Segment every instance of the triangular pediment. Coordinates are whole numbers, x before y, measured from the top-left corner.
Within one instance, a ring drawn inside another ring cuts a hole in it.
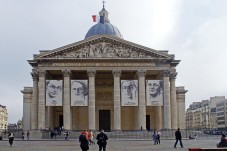
[[[52,59],[56,58],[61,59],[91,59],[89,58],[95,59],[104,58],[108,59],[115,58],[127,58],[131,59],[135,58],[140,59],[146,58],[155,59],[173,59],[174,56],[167,53],[163,51],[159,51],[139,45],[119,38],[107,35],[99,35],[68,45],[52,50],[42,53],[35,58],[36,59]]]

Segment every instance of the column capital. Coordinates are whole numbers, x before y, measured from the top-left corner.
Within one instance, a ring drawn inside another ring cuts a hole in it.
[[[174,73],[170,73],[170,79],[176,79],[177,76],[177,72],[172,72]]]
[[[162,73],[162,77],[169,77],[170,75],[170,71],[168,70],[164,70]]]
[[[140,77],[145,77],[146,75],[146,70],[140,69],[137,71],[137,76]]]
[[[37,70],[36,69],[32,69],[31,75],[33,79],[33,81],[38,81],[38,78],[39,74]]]
[[[111,71],[113,72],[112,73],[114,77],[120,77],[121,75],[121,70],[115,69]]]
[[[46,71],[44,70],[40,70],[38,71],[39,77],[46,77]]]
[[[71,75],[71,70],[65,69],[63,71],[62,69],[63,76],[66,77],[70,77]]]
[[[89,77],[95,77],[96,71],[95,69],[88,69],[87,72]]]

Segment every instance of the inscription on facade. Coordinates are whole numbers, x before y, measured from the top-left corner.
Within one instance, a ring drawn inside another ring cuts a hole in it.
[[[132,67],[138,66],[136,67],[143,66],[149,67],[151,66],[155,66],[155,64],[153,63],[94,63],[96,64],[92,63],[53,63],[52,66],[74,66],[72,67],[79,66],[83,66],[81,67],[86,66],[98,66],[96,67],[103,66],[134,66]],[[44,66],[46,65],[44,64],[43,64]]]
[[[96,95],[96,101],[112,101],[113,99],[113,93],[111,92],[97,92]]]

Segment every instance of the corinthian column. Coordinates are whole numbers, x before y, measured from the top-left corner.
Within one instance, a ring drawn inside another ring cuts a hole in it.
[[[87,71],[89,78],[89,98],[88,113],[88,128],[91,130],[95,130],[95,78],[96,70],[92,69],[91,69],[87,70]]]
[[[164,104],[163,108],[164,106],[163,110],[164,114],[162,115],[164,116],[163,127],[165,129],[170,129],[171,127],[171,118],[170,103],[170,90],[169,85],[170,87],[169,80],[170,72],[168,70],[164,70],[162,76],[163,74],[163,84],[164,100]]]
[[[62,70],[62,71],[64,78],[64,95],[63,110],[63,125],[66,130],[70,130],[72,129],[72,125],[71,120],[72,122],[72,116],[70,102],[70,81],[71,71],[69,70]]]
[[[120,97],[120,79],[121,71],[119,70],[113,70],[112,73],[113,73],[114,81],[114,130],[121,130],[121,112]]]
[[[146,129],[146,111],[145,96],[145,80],[146,70],[138,70],[137,73],[139,81],[139,110],[138,115],[139,123],[138,128],[139,130],[142,126],[142,129]]]
[[[31,73],[31,75],[33,79],[33,88],[32,101],[31,120],[31,129],[33,130],[37,130],[38,128],[38,78],[39,74],[38,76],[38,71],[34,69],[33,69]]]
[[[177,120],[178,122],[177,117],[177,110],[176,95],[175,81],[177,74],[178,73],[171,73],[170,76],[170,92],[171,108],[171,128],[173,129],[177,129],[178,127],[177,128],[178,123]]]
[[[40,70],[39,73],[39,80],[38,84],[39,92],[38,110],[38,129],[44,129],[45,127],[45,81],[46,71]]]

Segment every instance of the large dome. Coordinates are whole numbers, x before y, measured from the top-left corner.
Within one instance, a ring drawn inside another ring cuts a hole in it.
[[[116,36],[116,37],[124,39],[123,38],[123,37],[118,29],[118,28],[111,24],[108,18],[108,13],[105,9],[104,6],[103,8],[99,13],[100,17],[100,21],[96,24],[90,28],[85,37],[85,39],[92,36],[105,34],[108,35]]]
[[[92,36],[97,35],[101,35],[103,34],[115,36],[119,38],[122,38],[123,40],[123,37],[117,27],[116,27],[110,23],[105,22],[103,23],[98,23],[90,28],[85,37],[85,39]]]

